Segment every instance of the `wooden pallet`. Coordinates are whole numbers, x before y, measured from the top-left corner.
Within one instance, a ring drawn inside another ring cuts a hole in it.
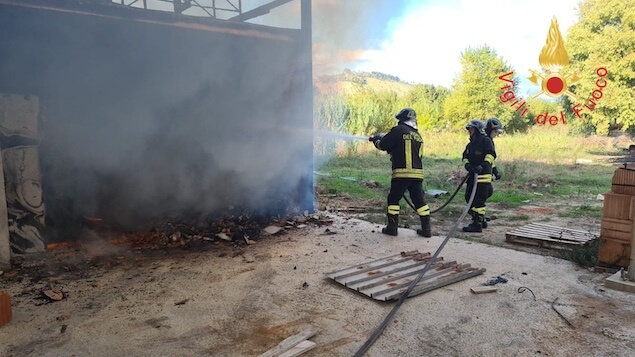
[[[423,270],[425,266],[432,257],[430,253],[420,253],[416,251],[404,252],[328,273],[325,273],[328,277],[350,289],[361,293],[376,300],[385,301],[399,299],[411,283]],[[407,297],[410,297],[430,291],[486,272],[484,268],[474,268],[467,264],[459,264],[455,261],[444,261],[442,257],[437,257]]]
[[[572,249],[575,247],[585,245],[599,238],[599,234],[594,234],[587,231],[564,228],[560,227],[537,223],[532,223],[518,228],[506,233],[506,242],[536,246],[545,248],[562,249]]]

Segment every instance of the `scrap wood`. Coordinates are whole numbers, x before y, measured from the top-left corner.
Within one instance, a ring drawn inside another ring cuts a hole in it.
[[[312,326],[310,326],[297,334],[287,338],[271,349],[260,355],[259,357],[280,357],[284,353],[292,349],[311,337],[315,335],[318,331]],[[303,352],[308,350],[308,349],[301,351]],[[296,354],[292,356],[298,356]]]
[[[308,351],[316,346],[316,343],[313,342],[308,340],[304,340],[289,350],[279,355],[278,357],[295,357],[300,355]]]
[[[273,235],[281,231],[284,228],[277,226],[272,225],[267,227],[266,227],[262,230],[271,235]]]
[[[488,293],[497,291],[497,288],[494,286],[481,286],[479,287],[472,287],[471,289],[472,293],[477,294]]]
[[[59,242],[55,243],[51,243],[46,246],[47,250],[53,250],[59,248],[67,248],[71,247],[72,243],[70,242]]]
[[[59,288],[51,288],[53,289],[43,291],[43,294],[53,301],[59,301],[63,299],[64,297],[63,291]]]
[[[232,239],[230,236],[225,233],[221,232],[221,233],[216,234],[217,237],[224,240],[229,241],[233,240]]]

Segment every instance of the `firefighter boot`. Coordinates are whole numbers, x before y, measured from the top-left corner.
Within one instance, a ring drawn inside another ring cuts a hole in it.
[[[421,225],[421,229],[416,230],[417,234],[424,237],[428,237],[428,238],[432,236],[431,232],[430,221],[430,217],[431,216],[428,215],[424,216],[420,216]]]
[[[388,224],[386,227],[382,228],[382,233],[385,234],[393,236],[397,236],[398,234],[397,228],[398,230],[399,215],[388,214],[387,216],[388,220]]]
[[[483,218],[481,222],[482,228],[484,229],[488,227],[487,218],[483,216]]]
[[[482,223],[481,216],[475,212],[474,213],[470,212],[470,214],[472,217],[472,222],[467,226],[461,229],[465,232],[475,232],[479,233],[482,232],[482,228],[481,221]]]

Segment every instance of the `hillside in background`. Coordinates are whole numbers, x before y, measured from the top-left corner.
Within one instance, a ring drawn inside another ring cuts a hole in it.
[[[316,95],[341,94],[350,93],[354,88],[363,87],[378,92],[394,92],[399,96],[404,95],[410,91],[414,85],[401,81],[398,77],[377,72],[354,72],[348,69],[340,74],[319,76],[314,81],[314,85],[316,89]]]

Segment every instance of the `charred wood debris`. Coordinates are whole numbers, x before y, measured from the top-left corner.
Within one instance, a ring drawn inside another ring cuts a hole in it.
[[[284,231],[306,228],[310,224],[319,226],[332,224],[332,220],[323,217],[318,214],[312,214],[306,213],[302,215],[283,217],[278,216],[272,217],[253,216],[244,213],[239,215],[229,215],[221,217],[199,219],[195,222],[178,221],[168,222],[144,232],[140,232],[117,235],[110,239],[111,244],[127,246],[137,249],[146,249],[153,250],[171,248],[180,248],[201,247],[207,243],[224,242],[237,248],[246,245],[254,244],[263,237],[279,234]]]
[[[85,225],[93,238],[87,239],[79,238],[73,241],[49,243],[45,252],[20,255],[12,257],[12,270],[0,272],[0,291],[5,284],[23,282],[31,286],[27,295],[36,295],[41,304],[49,303],[66,299],[66,294],[59,285],[62,280],[91,278],[96,269],[108,269],[127,262],[139,263],[154,257],[170,257],[198,252],[217,251],[219,257],[234,257],[242,254],[243,250],[268,237],[298,231],[311,226],[316,227],[331,226],[334,221],[319,214],[305,214],[286,217],[254,217],[248,214],[233,215],[189,221],[165,221],[144,231],[122,232],[100,220],[86,220]]]

